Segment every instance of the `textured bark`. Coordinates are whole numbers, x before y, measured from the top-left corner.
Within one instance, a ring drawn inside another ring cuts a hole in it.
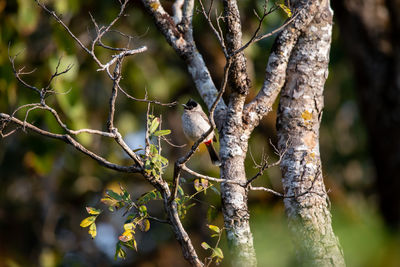
[[[340,25],[340,36],[350,57],[353,64],[356,78],[356,86],[358,93],[361,112],[367,128],[371,153],[376,169],[376,183],[380,201],[380,208],[387,223],[394,228],[400,228],[400,200],[397,191],[400,186],[400,182],[398,178],[400,171],[400,93],[400,0],[378,0],[358,1],[352,0],[344,1],[333,1],[333,6]]]
[[[277,124],[280,149],[284,149],[288,143],[287,151],[282,160],[281,165],[283,176],[283,186],[286,197],[284,201],[290,229],[296,246],[299,266],[341,266],[345,265],[342,251],[337,238],[334,234],[331,224],[331,216],[328,206],[328,198],[323,181],[321,161],[319,147],[319,129],[323,106],[323,90],[325,81],[328,75],[328,66],[332,24],[332,12],[329,6],[329,1],[322,1],[321,9],[308,27],[302,33],[292,53],[288,66],[286,83],[284,88],[282,89]]]
[[[244,121],[247,126],[249,133],[258,125],[260,121],[272,108],[272,106],[284,83],[286,75],[287,64],[293,48],[302,30],[304,30],[309,24],[319,9],[320,1],[310,0],[312,1],[291,1],[295,8],[295,9],[298,14],[294,21],[281,32],[276,39],[268,60],[264,82],[262,87],[255,99],[246,105],[244,113]]]
[[[223,128],[220,137],[220,153],[223,164],[221,168],[221,178],[242,183],[246,183],[246,176],[244,162],[246,156],[249,136],[244,135],[242,120],[242,113],[246,96],[249,92],[250,80],[247,73],[246,59],[243,52],[233,55],[231,66],[229,70],[228,82],[232,92],[229,98],[229,103]],[[226,228],[228,243],[230,250],[232,266],[257,266],[252,234],[249,221],[250,217],[247,202],[247,191],[244,187],[237,184],[226,183],[221,185],[221,191],[224,222]],[[226,29],[225,41],[228,55],[232,54],[242,46],[242,32],[239,9],[236,0],[223,0]]]
[[[156,25],[167,41],[176,52],[187,64],[189,72],[196,86],[197,90],[209,109],[210,109],[216,98],[218,92],[202,56],[199,52],[193,40],[191,21],[187,21],[178,27],[171,16],[164,10],[161,4],[158,0],[142,0],[142,2],[148,12],[152,15]],[[218,129],[221,129],[226,110],[226,106],[222,99],[220,100],[216,108],[214,117]],[[186,18],[191,18],[193,11],[193,4],[185,4],[185,8]],[[184,1],[192,3],[194,1]]]
[[[242,29],[241,25],[239,9],[236,0],[223,0],[224,10],[224,15],[226,26],[226,33],[225,38],[228,55],[230,55],[242,47]],[[247,73],[247,68],[246,59],[243,52],[240,52],[233,56],[232,65],[230,69],[229,76],[229,84],[232,90],[235,94],[235,98],[244,98],[248,93],[250,84],[250,80]]]
[[[243,186],[229,183],[221,183],[221,190],[224,220],[227,233],[227,237],[232,257],[232,266],[257,266],[253,242],[253,237],[250,229],[249,218],[249,212],[247,204],[247,191]],[[246,176],[244,162],[246,156],[249,136],[244,133],[242,125],[242,113],[238,110],[228,107],[227,119],[220,136],[220,156],[222,161],[221,172],[221,178],[242,183],[246,183]]]

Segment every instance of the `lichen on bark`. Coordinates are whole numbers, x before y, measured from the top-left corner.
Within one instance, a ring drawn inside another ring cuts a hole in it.
[[[322,167],[319,149],[319,129],[323,106],[323,90],[325,81],[328,75],[328,67],[332,25],[332,12],[329,6],[329,1],[323,1],[321,5],[321,11],[299,37],[288,64],[286,83],[281,92],[277,123],[279,143],[279,148],[284,149],[288,144],[287,151],[282,159],[281,168],[283,175],[283,182],[284,192],[287,197],[284,201],[290,229],[295,244],[299,266],[344,266],[343,253],[338,240],[333,231],[331,221],[331,215],[329,209],[329,201],[323,181]]]

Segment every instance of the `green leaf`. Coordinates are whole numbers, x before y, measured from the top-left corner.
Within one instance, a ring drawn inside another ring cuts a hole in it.
[[[161,130],[154,132],[154,134],[152,135],[157,136],[162,136],[169,135],[171,132],[171,130],[167,129],[165,130]]]
[[[168,159],[160,155],[160,162],[164,165],[168,165]]]
[[[148,192],[144,194],[137,200],[137,204],[145,204],[152,200],[158,200],[162,199],[161,194],[155,189],[153,190]]]
[[[184,191],[180,185],[178,187],[178,192],[180,196],[184,196]]]
[[[86,207],[86,209],[87,213],[93,215],[97,215],[101,213],[101,210],[100,209],[96,209],[92,207]]]
[[[157,117],[153,119],[149,128],[149,134],[151,135],[155,132],[159,125],[160,120],[159,119],[158,117]]]
[[[220,228],[218,226],[212,225],[208,225],[207,224],[208,228],[217,233],[220,233]]]
[[[212,253],[211,257],[217,257],[221,259],[225,258],[224,257],[223,253],[221,249],[217,247],[218,248],[213,249],[213,253]]]
[[[220,193],[217,188],[213,187],[215,186],[210,186],[210,188],[215,194],[220,195]]]
[[[205,242],[202,242],[201,245],[203,249],[208,250],[206,249],[211,249],[211,246]]]
[[[139,210],[141,214],[142,218],[143,217],[147,215],[147,207],[145,205],[141,205],[139,208]]]
[[[156,155],[158,155],[158,151],[156,146],[154,144],[150,144],[150,153],[155,156]]]
[[[118,201],[121,201],[122,200],[122,196],[110,189],[107,189],[106,191],[106,195],[110,196],[109,197]]]
[[[200,181],[199,179],[195,179],[194,182],[194,187],[197,192],[201,191],[203,188],[201,184],[200,185]]]
[[[89,226],[95,222],[96,218],[96,216],[91,216],[89,217],[88,217],[81,221],[80,226],[84,228]]]
[[[196,203],[193,203],[187,206],[186,207],[185,209],[188,210],[192,207],[196,205]]]
[[[212,223],[211,222],[218,216],[218,210],[215,208],[211,206],[208,209],[207,214],[207,218],[208,222]]]
[[[119,258],[125,259],[126,257],[126,252],[122,249],[121,244],[119,241],[116,246],[116,252],[114,257],[115,261],[118,257]]]

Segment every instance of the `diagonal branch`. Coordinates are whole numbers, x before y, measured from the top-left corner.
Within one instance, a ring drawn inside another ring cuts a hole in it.
[[[193,40],[192,29],[188,30],[187,27],[177,27],[174,22],[171,16],[166,12],[161,4],[159,0],[141,0],[148,13],[152,16],[155,23],[160,32],[162,33],[166,40],[180,57],[187,63],[188,70],[194,82],[198,92],[210,110],[215,100],[218,92],[202,56],[199,52]],[[222,127],[223,119],[225,115],[226,109],[225,103],[222,100],[218,102],[215,112],[215,119],[218,130]]]
[[[319,10],[320,1],[306,0],[308,1],[299,1],[298,7],[298,12],[291,23],[284,28],[280,33],[276,39],[267,64],[263,86],[257,95],[250,103],[246,105],[244,110],[243,119],[249,132],[250,132],[258,125],[260,121],[272,108],[272,106],[284,83],[286,75],[286,69],[291,52],[301,32],[307,27]]]
[[[24,128],[49,138],[61,140],[68,144],[69,144],[79,151],[91,157],[101,165],[107,168],[122,172],[131,173],[136,173],[142,171],[141,167],[136,165],[130,166],[124,166],[113,163],[110,162],[86,148],[68,134],[58,134],[43,130],[25,121],[22,121],[7,114],[0,113],[0,119],[3,123],[0,124],[3,128],[0,128],[1,133],[9,122],[10,122]]]

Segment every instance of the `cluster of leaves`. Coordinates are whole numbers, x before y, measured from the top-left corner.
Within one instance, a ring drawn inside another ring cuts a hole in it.
[[[126,255],[126,251],[123,248],[123,246],[137,251],[137,244],[134,235],[135,235],[135,231],[137,227],[143,232],[147,232],[150,228],[150,223],[148,219],[147,207],[144,205],[142,205],[137,208],[137,211],[129,215],[123,226],[124,232],[119,237],[119,241],[117,242],[115,256],[115,260],[117,257],[125,259]]]
[[[137,251],[137,243],[135,237],[136,230],[138,229],[143,232],[147,232],[150,228],[150,223],[149,218],[152,218],[148,213],[146,205],[151,201],[156,200],[162,200],[163,198],[160,192],[156,189],[147,192],[140,197],[134,202],[131,196],[126,189],[120,186],[121,192],[119,193],[109,189],[105,190],[105,195],[100,201],[107,206],[109,211],[113,212],[122,208],[125,208],[124,216],[129,213],[128,217],[123,226],[124,231],[119,237],[116,246],[115,259],[120,258],[125,259],[127,254],[124,248],[132,249]],[[179,217],[184,218],[188,210],[196,204],[191,202],[196,195],[202,192],[206,193],[207,189],[211,188],[214,191],[219,194],[219,192],[213,185],[204,179],[196,179],[194,182],[195,193],[187,196],[181,186],[178,186],[178,194],[175,200],[177,204]],[[97,234],[95,221],[102,212],[102,210],[87,206],[86,211],[90,216],[81,221],[80,227],[89,227],[89,233],[93,239]],[[215,232],[211,237],[218,237],[217,245],[213,248],[203,241],[202,246],[203,248],[212,250],[212,255],[207,258],[210,262],[214,260],[218,263],[223,259],[223,254],[218,245],[222,232],[217,226],[207,225],[211,230]]]
[[[192,207],[196,205],[196,203],[191,203],[191,202],[196,195],[202,192],[206,193],[207,189],[212,189],[216,194],[220,194],[218,190],[210,183],[205,179],[195,179],[193,183],[196,191],[194,194],[190,195],[185,194],[183,190],[179,185],[178,189],[178,193],[179,193],[176,199],[175,200],[177,204],[178,212],[179,217],[182,219],[186,216],[188,210]]]
[[[101,202],[106,205],[111,212],[112,212],[121,208],[125,208],[124,216],[129,212],[127,219],[124,224],[124,232],[119,236],[119,240],[116,245],[116,250],[115,257],[126,258],[126,252],[122,247],[126,247],[137,251],[137,245],[134,234],[137,228],[146,233],[150,228],[149,213],[148,215],[146,204],[152,200],[163,199],[158,191],[153,190],[145,194],[135,202],[132,199],[130,194],[121,185],[121,193],[117,193],[110,189],[106,190],[104,198],[101,199]],[[92,238],[95,238],[97,233],[95,221],[102,211],[100,209],[96,209],[92,207],[87,207],[86,210],[90,216],[84,219],[80,224],[81,227],[89,227],[89,231],[88,231]]]
[[[89,231],[87,232],[92,236],[90,237],[95,238],[97,234],[97,230],[95,222],[99,214],[101,214],[102,211],[98,209],[96,209],[92,207],[86,207],[86,209],[87,213],[92,216],[90,216],[81,221],[80,226],[84,228],[87,227],[89,227]]]
[[[149,175],[151,175],[158,179],[163,173],[163,169],[168,166],[168,160],[159,153],[159,148],[153,144],[149,144],[149,153],[146,155],[142,155],[145,159],[145,172]],[[155,137],[159,137],[171,134],[171,130],[167,129],[163,130],[157,130],[160,124],[160,118],[149,115],[148,118],[147,125],[149,125],[148,132],[149,138]]]
[[[205,266],[209,266],[212,262],[214,260],[217,265],[223,260],[224,256],[222,250],[218,246],[224,229],[225,228],[221,229],[217,226],[213,225],[207,225],[208,227],[212,232],[211,237],[215,238],[216,236],[217,240],[217,241],[214,247],[211,247],[208,243],[204,242],[200,243],[204,250],[209,250],[211,251],[211,255],[205,259]]]

